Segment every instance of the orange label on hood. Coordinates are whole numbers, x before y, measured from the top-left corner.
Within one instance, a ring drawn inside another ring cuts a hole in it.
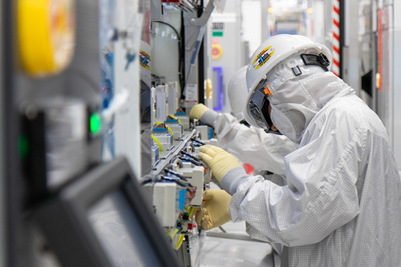
[[[265,85],[264,90],[263,90],[265,95],[267,95],[271,96],[272,94],[267,85]]]

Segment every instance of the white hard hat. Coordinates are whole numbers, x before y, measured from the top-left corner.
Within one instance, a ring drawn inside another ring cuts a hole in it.
[[[273,86],[275,90],[288,79],[294,78],[308,71],[307,65],[319,66],[326,71],[330,70],[332,57],[330,50],[322,44],[316,43],[304,36],[283,34],[274,36],[268,39],[261,44],[251,57],[247,67],[246,80],[248,92],[246,107],[245,118],[247,122],[256,127],[267,128],[265,117],[261,113],[267,114],[267,104],[261,100],[255,105],[251,105],[252,99],[255,99],[255,93],[259,95],[261,90],[261,96],[271,94],[271,90],[267,87]],[[276,75],[274,84],[269,83],[267,76],[273,76],[271,72],[275,66],[287,60],[291,60],[291,63],[287,64],[289,71]],[[265,100],[268,102],[267,96]]]
[[[228,86],[228,92],[227,92],[232,112],[235,117],[240,121],[244,119],[244,113],[246,106],[246,102],[248,94],[247,86],[246,81],[246,76],[247,66],[244,66],[236,72],[230,80]]]

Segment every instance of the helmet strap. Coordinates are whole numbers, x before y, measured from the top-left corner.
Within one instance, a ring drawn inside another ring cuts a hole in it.
[[[330,61],[327,58],[323,53],[318,54],[320,55],[308,54],[302,54],[300,55],[305,65],[313,65],[321,67],[324,71],[328,71],[328,66],[330,65]],[[299,66],[294,66],[296,67],[291,68],[295,76],[299,76],[303,73],[302,72]]]
[[[315,65],[319,66],[325,70],[326,71],[328,71],[328,67],[330,64],[330,62],[326,56],[322,53],[318,54],[320,55],[308,54],[302,54],[300,55],[305,65]]]

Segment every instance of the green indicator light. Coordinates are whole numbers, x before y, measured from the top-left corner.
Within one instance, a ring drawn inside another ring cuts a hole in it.
[[[101,118],[99,114],[97,113],[95,113],[90,116],[90,132],[93,134],[98,134],[101,128]]]
[[[18,140],[18,149],[19,155],[21,159],[25,159],[27,157],[29,149],[29,142],[27,136],[25,134],[21,134]]]
[[[223,32],[221,31],[213,31],[212,36],[215,37],[223,37]]]

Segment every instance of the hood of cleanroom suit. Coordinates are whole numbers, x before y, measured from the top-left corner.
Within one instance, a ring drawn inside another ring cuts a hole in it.
[[[283,74],[280,78],[280,71],[285,71],[283,65],[278,65],[276,72],[277,77],[267,81],[275,81],[269,87],[273,94],[269,98],[272,108],[271,119],[280,132],[299,144],[299,148],[284,158],[287,185],[280,186],[264,179],[260,176],[248,176],[242,167],[233,168],[222,177],[221,186],[233,196],[230,205],[230,214],[233,221],[245,220],[247,224],[247,232],[254,238],[282,244],[288,248],[288,262],[290,266],[400,266],[401,244],[401,193],[399,172],[389,145],[386,130],[379,118],[354,92],[355,91],[332,73],[317,70],[313,73],[296,77]]]
[[[303,65],[300,56],[296,56],[279,64],[271,71],[267,77],[269,87],[272,94],[269,98],[271,106],[271,118],[273,123],[281,133],[294,142],[299,144],[301,140],[302,134],[312,119],[330,99],[341,91],[350,92],[349,86],[330,72],[325,72],[320,66],[308,66],[308,68],[302,68],[303,74],[297,77],[293,74],[291,68],[298,65]],[[327,87],[323,90],[323,86]]]

